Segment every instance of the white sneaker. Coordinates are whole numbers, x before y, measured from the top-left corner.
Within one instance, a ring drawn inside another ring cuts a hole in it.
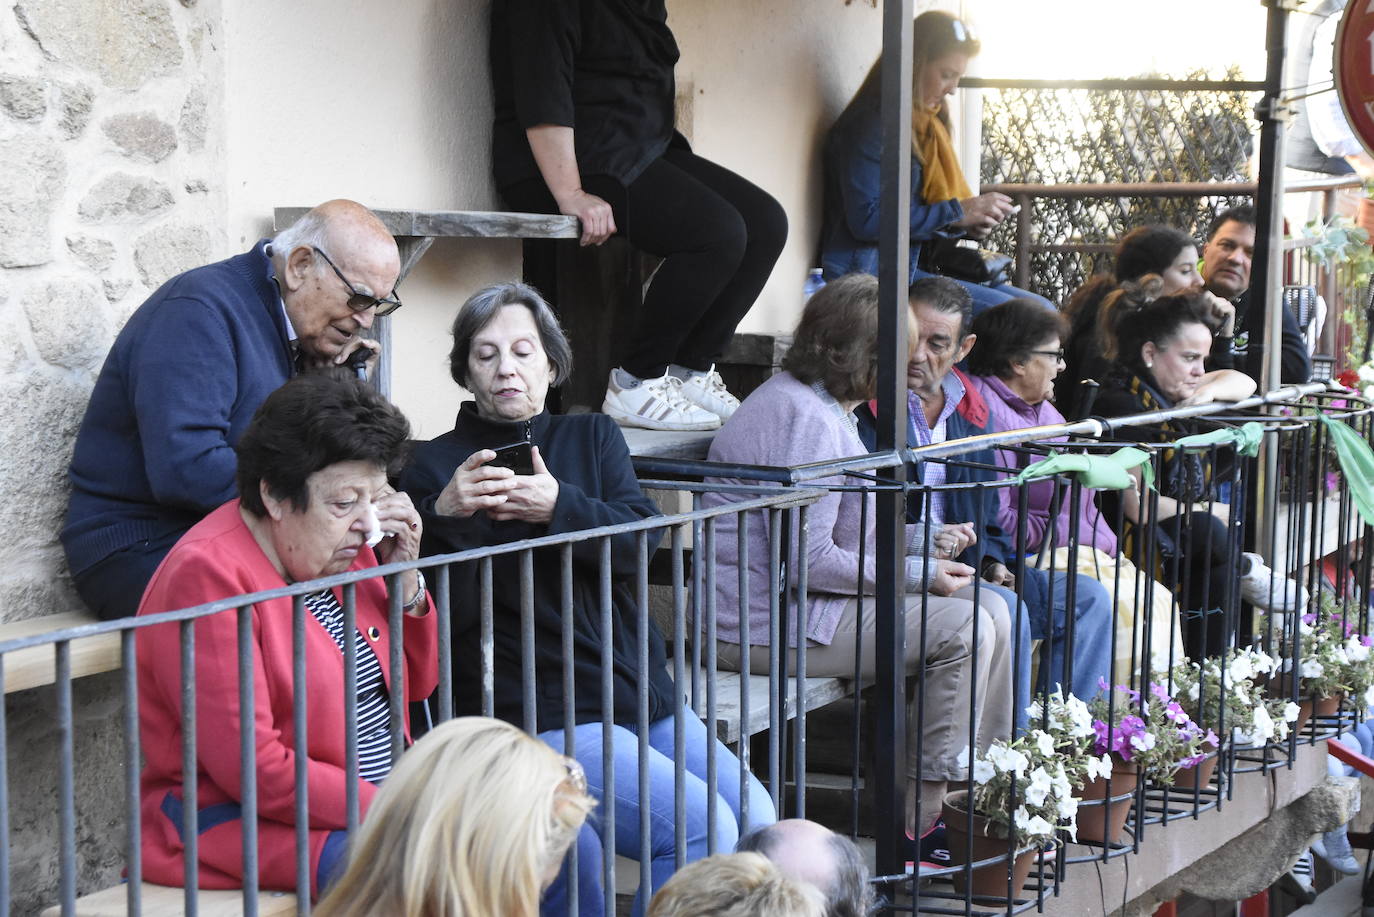
[[[685,400],[718,416],[722,422],[728,420],[740,404],[739,400],[728,391],[720,375],[713,364],[707,372],[688,371],[688,375],[681,377],[682,383],[680,393]]]
[[[662,431],[708,431],[718,429],[721,423],[719,416],[683,398],[681,391],[683,381],[667,373],[659,378],[639,380],[637,385],[622,385],[618,377],[622,370],[612,369],[601,410],[622,425]],[[625,373],[626,378],[635,378]]]
[[[1264,562],[1258,554],[1246,552],[1241,556],[1249,561],[1249,569],[1239,579],[1242,598],[1251,605],[1279,613],[1292,613],[1307,606],[1309,599],[1306,589],[1288,578],[1277,575]]]

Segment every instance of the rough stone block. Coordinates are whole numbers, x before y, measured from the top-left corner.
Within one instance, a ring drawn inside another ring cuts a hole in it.
[[[113,304],[122,300],[134,283],[130,278],[121,278],[111,279],[107,278],[102,281],[103,289],[107,301]]]
[[[111,241],[98,237],[83,235],[75,235],[66,237],[66,245],[74,257],[84,266],[98,273],[105,271],[113,262],[115,257],[115,246]]]
[[[0,453],[8,457],[0,466],[0,492],[12,497],[0,502],[0,528],[33,545],[51,544],[62,525],[68,492],[67,471],[76,434],[89,399],[90,386],[74,374],[49,370],[29,372],[0,381],[0,395],[7,403],[6,424],[0,426]]]
[[[31,136],[14,136],[0,139],[0,267],[12,268],[45,264],[52,259],[51,231],[50,225],[54,207],[66,177],[66,160],[59,146],[51,139]]]
[[[204,148],[208,126],[207,102],[202,88],[194,85],[188,93],[182,107],[179,120],[179,128],[187,149],[194,153]]]
[[[97,290],[77,279],[63,278],[51,281],[31,289],[24,295],[22,305],[27,315],[39,356],[47,363],[66,369],[98,369],[108,350],[113,335]]]
[[[182,223],[167,223],[142,235],[135,243],[134,260],[144,284],[150,289],[155,289],[170,278],[191,268],[204,264],[208,258],[210,243],[208,232],[199,226]]]
[[[12,6],[20,25],[47,57],[61,63],[98,73],[106,84],[116,89],[137,89],[153,77],[170,71],[182,62],[183,54],[169,9],[163,0],[123,0],[119,3],[92,3],[79,0],[20,0]]]
[[[10,117],[23,121],[35,121],[43,118],[47,110],[46,88],[43,80],[8,74],[0,75],[0,106]]]
[[[112,115],[102,122],[102,128],[111,141],[127,156],[133,159],[150,162],[161,162],[177,148],[176,130],[151,112]]]
[[[87,194],[79,204],[78,211],[82,218],[89,222],[125,222],[151,216],[170,208],[174,201],[172,193],[166,186],[155,180],[124,173],[114,173],[99,181]]]
[[[61,84],[59,88],[59,106],[62,113],[58,128],[66,139],[73,139],[80,135],[89,121],[94,103],[94,93],[90,86],[82,84]]]

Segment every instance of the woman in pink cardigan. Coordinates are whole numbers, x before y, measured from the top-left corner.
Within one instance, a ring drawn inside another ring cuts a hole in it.
[[[404,675],[404,704],[427,697],[437,684],[435,615],[422,578],[416,570],[399,576],[404,627],[398,634],[389,628],[387,582],[371,578],[356,585],[356,628],[345,635],[341,587],[306,594],[304,650],[308,683],[307,735],[296,735],[293,716],[293,600],[285,597],[251,605],[253,710],[240,708],[236,612],[231,609],[195,621],[196,774],[199,886],[216,889],[242,887],[243,775],[240,765],[240,733],[247,728],[255,748],[259,882],[264,889],[295,889],[297,760],[304,755],[312,898],[341,860],[346,841],[348,776],[345,751],[344,640],[357,647],[359,777],[353,782],[364,814],[392,765],[392,730],[408,735],[407,722],[394,723],[388,704],[398,676]],[[156,571],[141,602],[141,617],[419,556],[420,518],[408,498],[387,484],[409,436],[409,425],[397,409],[361,382],[307,375],[294,378],[268,397],[237,445],[239,498],[222,505],[184,535]],[[140,731],[145,764],[141,777],[143,872],[150,882],[180,886],[186,876],[180,625],[163,623],[139,631],[137,646]],[[395,640],[404,642],[403,670],[394,673],[387,659]]]

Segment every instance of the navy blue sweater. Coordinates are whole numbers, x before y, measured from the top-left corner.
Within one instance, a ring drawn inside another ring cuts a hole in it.
[[[293,374],[293,362],[280,301],[262,239],[250,252],[177,275],[157,290],[135,312],[116,339],[98,377],[77,438],[70,473],[72,489],[62,540],[72,572],[79,573],[115,552],[145,540],[185,531],[216,507],[236,495],[234,445],[265,398]]]

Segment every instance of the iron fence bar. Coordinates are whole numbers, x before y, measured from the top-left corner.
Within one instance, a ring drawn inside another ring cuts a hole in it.
[[[488,556],[479,560],[479,640],[481,660],[481,704],[482,716],[494,717],[494,610],[492,558]]]
[[[649,762],[649,745],[648,738],[650,725],[649,708],[649,611],[648,570],[649,552],[646,532],[642,531],[637,534],[636,543],[637,568],[636,572],[637,676],[638,765],[639,833],[640,837],[639,878],[641,888],[652,889],[651,865],[652,861]],[[681,757],[681,745],[675,745],[674,759]]]
[[[256,917],[259,879],[258,858],[258,813],[255,726],[255,677],[253,631],[253,606],[245,605],[236,610],[239,695],[240,797],[243,868],[242,883],[242,906],[245,917]]]
[[[389,690],[391,757],[391,767],[395,767],[405,748],[405,728],[408,710],[404,636],[405,630],[403,603],[405,599],[405,588],[402,584],[402,573],[395,573],[387,576],[388,592],[389,667],[390,679]],[[353,632],[349,631],[348,636],[352,643]]]
[[[685,643],[687,603],[684,579],[686,565],[683,558],[683,534],[681,526],[673,526],[671,536],[673,624],[672,664],[674,685],[678,687],[674,709],[674,748],[681,749],[685,747],[685,711],[680,697],[685,679],[686,659]],[[675,869],[679,869],[686,863],[686,764],[684,754],[674,755],[674,813]],[[747,612],[742,611],[742,635],[748,632]],[[708,729],[709,738],[716,738],[715,723],[710,723]],[[741,576],[747,577],[746,565],[742,560],[740,564]],[[738,539],[742,552],[745,540],[742,536]],[[744,602],[747,594],[742,588],[741,598]],[[740,514],[742,525],[748,514]],[[747,799],[741,803],[747,809]],[[742,755],[742,761],[747,760],[747,755]],[[742,717],[747,718],[747,713],[742,713]]]
[[[1231,80],[1148,78],[1062,79],[1029,79],[965,76],[959,82],[960,89],[1059,89],[1105,91],[1245,92],[1262,92],[1268,84],[1259,81]]]
[[[611,639],[603,639],[601,643],[601,680],[603,800],[604,814],[602,818],[603,873],[605,914],[615,914],[615,881],[616,819],[615,768],[613,746],[608,739],[614,731],[614,686],[613,682],[614,664]],[[599,588],[601,633],[608,636],[614,633],[611,549],[609,537],[599,540]]]
[[[535,654],[534,594],[533,551],[525,550],[519,554],[519,583],[520,595],[519,624],[520,632],[523,728],[531,735],[537,734],[537,698]]]
[[[438,722],[445,722],[453,717],[452,645],[451,586],[451,565],[444,564],[437,568],[433,597],[437,619],[438,661],[438,685],[437,690]]]
[[[63,916],[76,914],[76,841],[73,711],[71,676],[70,641],[61,641],[55,645],[55,683],[59,763],[58,774],[59,816],[60,898]]]
[[[713,803],[717,798],[718,781],[715,733],[717,721],[718,683],[717,633],[718,629],[716,598],[715,530],[714,519],[704,522],[704,538],[700,552],[703,556],[705,581],[703,598],[705,619],[704,653],[705,659],[706,715],[705,720],[710,726],[706,749],[707,846],[709,855],[716,853],[715,842],[717,827],[717,806]],[[748,728],[741,722],[741,741]]]
[[[781,748],[780,739],[783,716],[779,698],[782,689],[779,675],[782,660],[780,596],[784,577],[782,571],[782,515],[784,510],[772,509],[768,511],[769,538],[769,608],[768,675],[769,719],[768,742],[769,792],[775,811],[782,812],[782,773],[780,765]]]
[[[311,883],[310,876],[309,804],[308,789],[308,756],[299,754],[295,758],[295,848],[296,890],[299,913],[308,915]],[[293,735],[299,737],[308,736],[308,701],[305,639],[305,611],[303,595],[294,595],[292,599],[292,631],[293,649],[292,672]],[[356,790],[350,783],[346,789],[346,812],[351,824],[355,816]],[[345,659],[345,679],[349,670]]]
[[[141,806],[140,783],[141,757],[138,715],[138,670],[136,656],[136,631],[126,630],[121,633],[120,651],[124,705],[123,718],[125,758],[126,873],[127,877],[126,904],[128,914],[137,917],[141,912],[142,861],[141,854]],[[7,727],[3,719],[3,705],[0,705],[0,808],[5,814],[0,822],[0,849],[6,859],[0,862],[0,901],[8,902],[8,838],[5,832],[8,825],[8,802],[4,768],[5,764],[4,745]],[[0,684],[4,682],[3,673],[4,657],[0,654]]]
[[[8,784],[8,721],[4,703],[0,703],[0,916],[9,917],[11,897],[10,890],[10,814]],[[139,914],[137,895],[131,888],[130,908],[129,913],[135,917]],[[4,654],[0,654],[0,686],[5,683],[6,678]],[[137,835],[130,846],[137,847]],[[126,666],[126,670],[132,670],[132,666]],[[126,731],[128,725],[126,712]],[[131,770],[136,773],[136,768]]]
[[[792,763],[795,786],[795,818],[806,819],[806,694],[805,683],[807,676],[806,643],[808,628],[808,566],[807,560],[808,530],[808,507],[802,506],[796,510],[798,516],[796,558],[796,589],[795,666],[794,693],[796,709],[794,729],[794,759]]]
[[[357,628],[356,586],[350,584],[343,589],[344,674],[343,699],[345,718],[345,780],[347,799],[348,830],[352,836],[361,820],[358,784],[360,777],[360,746],[357,717],[358,671],[359,659],[357,642],[354,638]],[[303,627],[308,628],[309,624],[303,621]]]
[[[576,686],[574,660],[573,562],[572,546],[566,543],[560,550],[560,625],[562,646],[563,712],[563,752],[565,756],[576,757]],[[579,846],[575,841],[570,847],[566,870],[567,882],[567,899],[570,917],[578,917],[580,910]]]
[[[196,693],[195,619],[181,621],[179,628],[179,645],[181,668],[182,766],[183,810],[182,823],[184,908],[187,915],[194,917],[198,911],[198,787]],[[75,913],[67,908],[64,899],[64,914]]]
[[[1013,197],[1022,196],[1063,199],[1098,197],[1232,197],[1258,194],[1259,182],[1207,181],[1189,182],[1111,182],[1089,183],[1029,183],[1007,182],[982,184],[981,191],[1002,193]],[[1339,178],[1307,180],[1287,183],[1285,193],[1307,193],[1361,187],[1362,183],[1356,176]]]

